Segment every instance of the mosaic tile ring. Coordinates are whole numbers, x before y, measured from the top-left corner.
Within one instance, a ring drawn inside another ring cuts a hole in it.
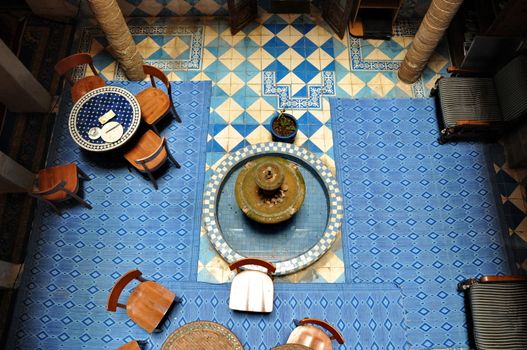
[[[205,190],[203,206],[203,223],[210,241],[220,255],[230,264],[245,257],[232,249],[226,241],[221,231],[217,216],[217,201],[224,180],[227,176],[237,165],[246,160],[261,155],[283,155],[293,160],[297,159],[307,164],[318,176],[323,182],[329,200],[329,213],[326,227],[318,243],[302,254],[291,259],[275,262],[276,270],[275,275],[286,275],[300,270],[314,263],[328,251],[334,242],[340,230],[343,217],[343,201],[337,181],[331,172],[316,155],[303,148],[291,144],[275,142],[268,142],[248,146],[229,155],[217,168]]]
[[[95,89],[83,96],[76,102],[71,111],[68,122],[68,126],[71,136],[76,144],[86,150],[94,152],[102,152],[116,149],[124,144],[133,136],[138,129],[141,119],[141,110],[138,102],[132,93],[125,89],[113,86],[107,86]],[[115,110],[116,116],[111,120],[118,122],[123,125],[125,131],[120,139],[115,142],[108,143],[100,139],[92,140],[89,138],[87,133],[90,128],[103,126],[97,119],[110,109]]]

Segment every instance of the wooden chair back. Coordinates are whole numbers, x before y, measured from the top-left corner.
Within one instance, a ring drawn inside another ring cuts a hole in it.
[[[66,182],[62,180],[59,181],[49,188],[44,189],[40,189],[32,191],[31,195],[35,196],[39,196],[43,197],[56,193],[60,191],[64,191],[65,190]]]
[[[154,331],[159,325],[174,302],[176,295],[174,293],[155,281],[145,281],[139,285],[131,292],[127,302],[126,310],[129,317],[138,325],[150,333]]]
[[[274,287],[271,275],[276,269],[274,265],[264,260],[255,258],[245,258],[237,261],[229,266],[231,270],[237,269],[238,273],[234,278],[231,285],[229,304],[229,308],[233,310],[251,312],[258,312],[267,313],[272,312],[274,300]],[[239,268],[248,265],[254,265],[264,267],[267,273],[261,271],[251,270],[244,270],[240,271]]]
[[[229,267],[231,271],[236,269],[239,273],[240,271],[240,267],[248,265],[254,265],[263,267],[268,270],[267,271],[268,274],[271,275],[276,271],[276,267],[271,263],[265,260],[256,258],[243,258],[229,265]]]
[[[344,339],[341,333],[334,327],[330,324],[325,321],[319,319],[309,318],[305,318],[301,320],[300,319],[299,324],[302,325],[313,324],[321,327],[328,331],[331,334],[330,339],[335,340],[340,344],[344,344]]]
[[[142,274],[138,269],[134,269],[129,271],[119,278],[112,289],[110,294],[108,298],[107,306],[107,310],[110,311],[115,312],[118,307],[126,309],[126,304],[120,304],[118,301],[121,294],[123,290],[132,280],[136,279],[142,281],[140,277]]]
[[[155,170],[156,169],[150,169],[147,164],[151,161],[157,158],[162,151],[166,149],[167,156],[168,158],[168,150],[166,144],[166,139],[163,137],[158,147],[149,155],[143,158],[135,160],[136,163],[139,164],[148,172]],[[165,157],[163,161],[160,162],[160,164],[164,163]]]
[[[171,85],[169,81],[167,76],[159,69],[153,66],[147,65],[143,65],[143,67],[144,73],[150,76],[151,83],[154,88],[157,88],[156,84],[155,79],[156,78],[162,81],[166,87],[171,104],[173,105],[171,90]]]
[[[305,318],[296,324],[299,324],[291,333],[287,342],[289,344],[300,344],[314,349],[325,350],[333,350],[332,340],[336,340],[340,344],[344,344],[344,339],[341,333],[334,327],[325,321],[319,319]],[[311,326],[311,324],[322,327],[324,330],[317,327]],[[330,337],[325,331],[329,332],[331,335]]]
[[[65,75],[67,73],[71,70],[80,65],[84,64],[88,64],[94,75],[99,75],[93,64],[93,60],[91,55],[87,53],[78,53],[64,58],[57,63],[54,68],[56,73],[61,76]],[[71,83],[73,82],[70,76],[66,75],[67,80]]]
[[[139,344],[136,340],[133,340],[128,343],[123,345],[116,350],[141,350],[141,348]]]

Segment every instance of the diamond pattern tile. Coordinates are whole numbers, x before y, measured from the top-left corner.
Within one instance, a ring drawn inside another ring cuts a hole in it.
[[[445,41],[440,44],[429,63],[422,78],[417,82],[411,85],[400,82],[395,76],[406,53],[418,28],[418,24],[408,20],[402,20],[396,24],[395,35],[391,40],[363,39],[350,37],[349,47],[351,68],[354,72],[369,89],[365,90],[356,96],[363,97],[370,95],[377,97],[395,98],[416,97],[426,97],[436,80],[442,75],[446,75],[446,69],[449,64],[447,47]],[[379,75],[384,76],[391,82],[385,85],[378,81]],[[375,71],[375,75],[366,73]]]
[[[353,316],[357,320],[335,319],[339,328],[356,335],[345,348],[404,348],[391,330],[403,334],[397,308],[403,306],[412,348],[465,347],[466,339],[463,298],[452,290],[458,279],[484,273],[507,272],[492,194],[482,150],[478,145],[437,146],[433,141],[436,129],[432,111],[426,101],[402,102],[387,106],[371,101],[355,105],[345,115],[352,127],[335,130],[339,111],[331,113],[328,97],[379,98],[423,97],[448,64],[448,52],[444,43],[438,48],[419,82],[409,86],[398,81],[395,73],[418,26],[413,21],[400,21],[391,41],[363,40],[347,37],[341,40],[328,28],[303,15],[274,15],[262,12],[258,21],[232,37],[225,19],[204,18],[192,23],[175,18],[133,18],[128,24],[146,62],[162,68],[172,81],[212,80],[209,126],[185,125],[185,129],[169,127],[169,143],[194,145],[181,153],[185,158],[181,178],[169,171],[159,181],[168,184],[177,179],[179,185],[161,189],[159,195],[172,197],[157,202],[150,199],[155,193],[144,185],[142,178],[110,168],[84,187],[87,198],[98,205],[98,212],[84,213],[72,207],[58,225],[37,224],[41,233],[33,245],[52,254],[34,254],[32,276],[27,280],[28,294],[19,307],[20,322],[27,322],[28,328],[17,333],[18,344],[53,348],[58,338],[61,344],[94,344],[102,348],[116,348],[123,339],[145,337],[125,316],[100,313],[109,283],[119,277],[115,271],[138,265],[153,279],[177,281],[195,279],[212,282],[225,282],[232,276],[203,234],[192,239],[185,228],[196,214],[195,173],[207,178],[227,154],[244,146],[272,140],[267,123],[278,108],[285,107],[300,120],[296,143],[316,153],[333,171],[337,165],[342,187],[346,192],[347,215],[343,236],[314,267],[289,276],[286,282],[323,282],[340,284],[316,286],[330,295],[350,293],[347,299],[303,297],[301,284],[278,286],[279,305],[306,305],[306,312],[333,303],[340,308],[348,301],[348,309],[359,310],[368,296],[360,291],[360,282],[374,282],[379,289],[395,282],[405,295],[391,314],[383,309],[368,319],[370,305]],[[276,345],[276,336],[249,341],[255,325],[272,332],[268,319],[230,317],[220,305],[225,286],[208,287],[193,299],[186,299],[188,308],[202,312],[199,317],[219,320],[237,331],[248,349]],[[527,240],[527,220],[519,214],[525,213],[524,174],[507,168],[502,152],[496,152],[495,168],[507,212],[511,246],[522,248]],[[227,14],[224,0],[178,1],[118,1],[125,14],[135,16],[170,16],[174,14]],[[122,70],[108,53],[106,39],[91,21],[79,26],[74,49],[94,54],[96,67],[106,79],[125,79]],[[196,318],[196,313],[184,309],[168,322],[168,330]],[[56,147],[57,162],[83,156],[74,148]],[[272,325],[280,337],[285,336],[287,319],[272,319]],[[527,269],[527,255],[513,256],[517,268]],[[173,288],[195,293],[200,288],[173,282]],[[86,158],[90,175],[96,175],[98,163]],[[203,153],[205,165],[196,161],[197,153]],[[89,226],[94,216],[102,224],[96,227]],[[53,324],[53,332],[42,329],[42,324]],[[44,211],[42,222],[55,220]],[[65,136],[57,136],[58,143],[68,142]],[[161,335],[150,341],[160,346]],[[354,150],[346,155],[340,153],[343,148]],[[387,331],[375,334],[382,324]],[[370,297],[375,301],[379,295],[376,290]],[[164,270],[175,263],[179,269]],[[338,315],[321,314],[331,320]],[[88,273],[91,283],[81,277]],[[111,213],[117,202],[117,214]],[[209,303],[215,308],[201,308]]]
[[[436,142],[437,132],[434,101],[430,99],[405,99],[361,100],[331,99],[335,158],[338,176],[344,196],[345,220],[343,235],[346,246],[344,252],[347,280],[355,282],[393,282],[400,286],[405,296],[403,303],[407,312],[408,338],[412,348],[464,347],[468,345],[463,295],[456,292],[456,284],[463,279],[483,274],[508,274],[509,270],[502,238],[499,216],[486,166],[485,145],[475,144],[440,145]]]
[[[151,278],[178,281],[191,279],[196,273],[200,209],[204,180],[205,152],[211,88],[210,82],[172,82],[173,97],[183,123],[172,122],[161,132],[181,166],[180,170],[168,165],[156,172],[160,190],[156,191],[140,173],[127,171],[125,160],[115,153],[105,156],[83,153],[69,135],[67,120],[72,106],[69,89],[65,90],[47,159],[49,166],[75,161],[92,179],[84,183],[82,190],[87,201],[92,204],[93,210],[88,210],[72,202],[65,202],[63,215],[57,215],[44,203],[38,203],[24,276],[20,289],[20,300],[16,309],[10,348],[17,349],[46,347],[53,348],[67,347],[72,348],[82,347],[97,348],[89,342],[103,342],[103,348],[117,348],[109,344],[117,334],[111,331],[113,325],[130,330],[132,323],[117,323],[104,309],[109,289],[121,273],[137,267]],[[149,82],[127,82],[108,82],[136,93],[148,86]]]

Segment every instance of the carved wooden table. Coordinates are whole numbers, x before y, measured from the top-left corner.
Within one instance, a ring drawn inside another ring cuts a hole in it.
[[[234,334],[227,328],[217,323],[205,321],[195,321],[187,324],[175,330],[166,340],[163,345],[161,350],[220,350],[243,350],[243,346]]]

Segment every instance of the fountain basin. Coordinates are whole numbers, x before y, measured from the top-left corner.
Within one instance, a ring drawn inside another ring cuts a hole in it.
[[[247,217],[262,224],[276,224],[288,220],[299,211],[304,201],[306,189],[304,178],[297,164],[280,157],[263,156],[246,162],[236,177],[236,182],[234,190],[237,204]]]
[[[272,261],[277,269],[274,275],[284,275],[298,271],[314,263],[328,251],[339,233],[343,216],[342,198],[335,178],[330,171],[317,156],[303,148],[294,145],[281,143],[266,143],[249,146],[231,154],[218,166],[207,187],[204,194],[203,223],[210,241],[222,258],[230,263],[245,257],[257,257]],[[304,203],[298,212],[290,219],[278,224],[261,224],[246,217],[237,204],[234,193],[236,179],[246,163],[260,158],[274,156],[283,158],[297,166],[305,181],[306,190]]]

